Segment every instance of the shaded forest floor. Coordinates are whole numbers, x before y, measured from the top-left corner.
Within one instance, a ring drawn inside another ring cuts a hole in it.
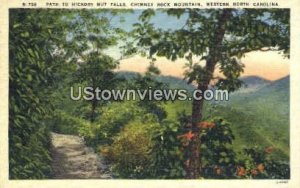
[[[51,133],[52,142],[52,146],[51,153],[53,159],[52,163],[53,173],[53,179],[86,179],[90,178],[101,179],[106,179],[113,178],[109,172],[108,167],[100,156],[94,152],[92,148],[88,148],[84,143],[83,139],[78,136],[61,134]]]

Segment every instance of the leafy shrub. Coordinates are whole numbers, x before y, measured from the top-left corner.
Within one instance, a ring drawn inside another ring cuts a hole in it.
[[[271,146],[266,148],[255,147],[249,148],[245,148],[240,156],[237,160],[238,167],[236,172],[237,178],[241,178],[262,179],[288,179],[290,176],[290,169],[289,164],[282,161],[278,161],[274,159],[273,155],[272,155],[275,149],[275,148]]]
[[[13,135],[10,139],[10,169],[9,167],[10,174],[10,178],[17,179],[41,179],[46,178],[51,176],[52,169],[50,165],[51,159],[48,148],[50,148],[50,139],[49,130],[45,129],[42,125],[41,128],[35,131],[34,133],[30,134],[28,139],[25,143],[19,135]]]
[[[151,137],[153,131],[157,129],[159,125],[153,115],[148,114],[137,120],[128,123],[118,135],[113,138],[113,142],[110,147],[103,149],[102,151],[104,154],[113,164],[112,169],[114,173],[117,177],[124,178],[147,178],[149,175],[149,170],[151,159],[151,150],[153,147],[153,143]]]
[[[152,139],[154,143],[153,149],[152,150],[151,169],[150,177],[155,178],[160,178],[164,179],[169,178],[184,178],[185,174],[184,165],[184,159],[183,150],[181,142],[178,138],[178,134],[179,135],[184,132],[181,125],[179,123],[171,121],[166,121],[166,120],[162,122],[161,127],[152,135]]]
[[[66,134],[78,135],[79,134],[79,130],[85,129],[85,127],[88,127],[89,122],[86,121],[80,118],[75,117],[68,114],[62,111],[56,111],[50,118],[50,125],[52,129],[52,131],[59,133]]]
[[[231,145],[234,139],[234,136],[230,127],[231,124],[219,117],[215,117],[215,118],[201,122],[197,125],[201,128],[200,139],[201,137],[201,146],[202,150],[201,157],[203,176],[205,178],[233,178],[235,171],[235,159],[236,155],[233,150]]]
[[[88,126],[79,131],[79,134],[83,136],[87,144],[95,148],[99,145],[111,144],[113,141],[113,137],[117,135],[124,126],[137,117],[141,117],[144,113],[143,109],[138,108],[137,104],[133,102],[114,102],[102,108],[101,113],[99,120]]]
[[[151,175],[156,178],[184,178],[186,174],[185,168],[189,161],[188,158],[189,154],[187,150],[191,139],[194,135],[192,134],[188,123],[184,123],[188,120],[183,113],[180,116],[180,123],[169,121],[163,121],[161,127],[153,137],[155,144],[152,151],[152,170]],[[201,154],[202,174],[204,178],[218,178],[233,177],[235,172],[235,154],[230,146],[234,138],[230,128],[230,124],[220,118],[216,118],[197,123],[201,130],[200,136],[202,152]]]
[[[10,11],[9,34],[9,94],[9,177],[12,179],[37,179],[50,177],[51,173],[49,150],[49,142],[50,140],[49,131],[43,121],[43,117],[51,111],[49,96],[49,87],[54,85],[55,75],[53,74],[55,66],[59,64],[57,58],[52,55],[57,46],[53,44],[55,40],[60,41],[59,36],[63,36],[62,30],[58,31],[57,29],[59,14],[52,11],[42,12],[38,10],[14,10]]]

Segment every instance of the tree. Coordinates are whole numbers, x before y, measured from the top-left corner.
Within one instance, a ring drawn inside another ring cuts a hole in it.
[[[92,52],[90,53],[83,58],[84,62],[79,64],[79,68],[78,69],[75,73],[75,80],[77,80],[85,85],[86,85],[93,88],[94,97],[90,102],[91,105],[90,120],[93,123],[96,117],[96,109],[100,102],[96,97],[96,88],[97,88],[101,90],[112,88],[115,84],[116,79],[113,72],[111,71],[116,67],[117,63],[117,62],[113,60],[113,58],[98,52]]]
[[[139,90],[142,92],[149,89],[154,88],[157,90],[161,90],[166,89],[169,87],[167,84],[155,80],[155,77],[159,76],[160,72],[158,68],[151,62],[147,69],[147,70],[143,76],[142,75],[138,75],[129,86],[130,88],[134,88],[135,90]],[[166,113],[161,104],[167,100],[163,98],[159,101],[149,99],[152,97],[150,93],[147,93],[145,99],[137,101],[140,107],[140,108],[144,109],[149,113],[155,114],[159,120],[160,121],[162,121],[165,117],[166,119]]]
[[[49,95],[49,88],[54,87],[58,77],[54,73],[64,60],[59,53],[53,53],[60,48],[57,47],[64,44],[65,33],[62,29],[66,24],[59,20],[61,11],[47,11],[16,9],[10,11],[9,39],[9,135],[9,175],[11,179],[36,178],[44,178],[50,175],[51,171],[50,163],[51,159],[49,153],[50,143],[49,145],[50,137],[49,132],[42,118],[52,110]]]
[[[188,69],[185,74],[189,84],[193,82],[197,85],[197,89],[204,93],[212,82],[216,80],[216,86],[222,89],[226,89],[230,92],[235,90],[241,86],[241,81],[238,79],[244,67],[240,60],[246,53],[254,51],[282,51],[288,58],[289,54],[289,9],[259,9],[261,10],[248,9],[168,9],[166,14],[180,18],[186,17],[185,24],[181,27],[175,29],[165,30],[155,27],[150,21],[151,16],[155,15],[154,9],[144,10],[140,17],[140,23],[135,24],[135,30],[136,46],[143,47],[132,51],[148,52],[150,58],[155,59],[156,56],[160,56],[165,57],[173,61],[179,58],[186,58]],[[200,147],[201,143],[199,136],[200,128],[196,125],[201,121],[203,114],[203,100],[198,100],[194,99],[192,103],[191,130],[193,137],[188,148],[189,154],[188,159],[189,163],[186,166],[187,178],[199,178],[201,175]],[[219,66],[219,71],[225,76],[222,78],[215,78],[214,73],[217,66]],[[199,64],[200,61],[204,62],[204,67]]]
[[[118,61],[114,59],[105,53],[105,50],[118,44],[118,40],[122,39],[125,33],[122,29],[112,26],[111,21],[116,15],[123,11],[115,10],[93,10],[91,11],[80,11],[77,16],[75,23],[84,25],[71,31],[71,40],[76,42],[76,44],[79,48],[73,54],[74,61],[78,67],[73,76],[73,83],[80,83],[86,86],[92,87],[93,89],[94,96],[96,96],[96,90],[97,86],[100,90],[111,89],[114,87],[117,80],[112,70],[118,65]],[[104,104],[105,101],[99,101],[94,97],[90,102],[91,106],[90,121],[94,122],[96,118],[96,109],[100,103]]]
[[[10,178],[16,179],[25,178],[44,178],[50,176],[51,172],[50,162],[51,158],[49,154],[50,142],[49,128],[47,127],[45,116],[52,114],[54,110],[52,105],[55,99],[51,95],[58,87],[62,87],[61,83],[72,71],[76,69],[77,61],[84,51],[88,49],[91,40],[96,41],[101,41],[101,43],[96,43],[103,49],[115,42],[113,37],[104,37],[99,34],[102,29],[106,31],[105,35],[114,36],[117,32],[122,33],[117,29],[111,29],[107,23],[110,23],[110,18],[121,11],[97,10],[67,10],[15,9],[10,11],[9,36],[9,142],[9,172]],[[110,61],[111,59],[103,55],[99,56],[98,62],[104,59]],[[106,18],[99,19],[100,14],[106,14]]]

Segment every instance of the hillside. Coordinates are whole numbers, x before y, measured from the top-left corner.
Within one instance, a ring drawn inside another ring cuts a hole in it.
[[[216,116],[220,116],[232,123],[232,128],[236,138],[234,142],[235,148],[237,151],[244,147],[257,146],[265,147],[272,146],[277,149],[275,149],[274,153],[279,160],[288,160],[289,154],[289,76],[272,82],[254,78],[245,78],[244,82],[255,89],[248,90],[248,92],[236,92],[230,96],[230,100],[229,101],[211,105],[210,103],[206,103],[204,117]],[[166,109],[171,114],[167,117],[171,119],[176,118],[176,113],[184,110],[188,113],[191,113],[191,103],[188,101],[177,101],[175,102],[166,104]]]
[[[241,81],[243,81],[243,84],[241,88],[233,94],[243,93],[254,92],[258,90],[271,83],[272,82],[268,80],[258,76],[246,76],[241,78]]]
[[[267,107],[273,110],[278,112],[283,115],[288,115],[289,113],[289,93],[290,95],[289,88],[289,76],[280,79],[273,82],[271,82],[262,86],[260,86],[261,88],[251,92],[246,92],[242,94],[238,92],[231,96],[229,103],[230,105],[235,104],[239,104],[243,103],[248,105],[245,106],[259,106],[263,104],[264,104],[264,107]]]

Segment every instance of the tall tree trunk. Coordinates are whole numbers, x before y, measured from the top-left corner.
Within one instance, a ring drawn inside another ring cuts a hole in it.
[[[188,147],[188,153],[189,155],[187,160],[186,165],[187,178],[191,179],[195,179],[201,177],[201,155],[200,146],[201,148],[200,131],[201,131],[197,123],[202,120],[204,99],[203,98],[200,100],[193,99],[192,108],[192,125],[191,130],[194,135],[192,138],[190,143]],[[201,95],[207,90],[210,83],[212,79],[216,63],[219,61],[221,54],[221,50],[222,42],[224,37],[226,26],[226,21],[230,20],[231,11],[228,9],[223,9],[223,10],[219,17],[214,39],[214,46],[209,47],[209,52],[208,56],[206,60],[205,73],[207,75],[201,75],[202,79],[198,84],[197,89],[202,91],[202,94],[198,93],[197,99]]]

